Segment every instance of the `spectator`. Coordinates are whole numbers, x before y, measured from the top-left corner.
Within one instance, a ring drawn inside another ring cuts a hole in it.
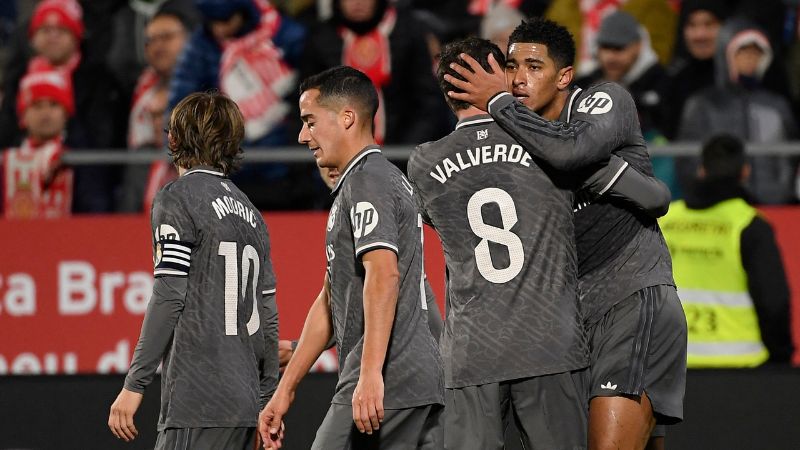
[[[677,14],[667,0],[553,0],[545,14],[546,18],[566,26],[575,39],[578,52],[576,56],[576,68],[578,76],[584,76],[597,68],[593,56],[595,52],[596,36],[603,18],[617,10],[622,10],[629,13],[646,28],[652,40],[653,46],[661,64],[666,64],[671,61],[677,27]]]
[[[669,66],[667,78],[662,96],[663,100],[663,111],[661,125],[662,132],[670,140],[676,137],[681,115],[685,102],[690,96],[704,88],[714,86],[714,59],[719,31],[727,15],[727,7],[724,0],[683,0],[679,25],[682,41],[677,48],[675,61]]]
[[[301,69],[301,77],[306,77],[338,65],[349,65],[367,74],[379,92],[380,106],[375,122],[375,134],[377,142],[388,144],[416,144],[439,138],[444,134],[448,116],[443,98],[438,91],[432,69],[432,58],[428,49],[424,27],[406,10],[393,8],[387,0],[334,0],[334,16],[310,32]]]
[[[163,147],[165,143],[164,122],[163,118],[166,111],[169,92],[169,84],[178,57],[187,39],[188,31],[182,18],[168,10],[164,12],[157,12],[146,26],[144,33],[145,37],[144,52],[148,65],[139,77],[134,93],[128,127],[128,148],[132,150],[141,149],[158,149]],[[156,192],[167,182],[177,177],[177,173],[171,163],[166,161],[156,161],[149,167],[137,165],[126,166],[124,177],[125,194],[122,199],[121,211],[148,211]]]
[[[660,224],[672,256],[674,276],[686,314],[688,325],[688,367],[754,367],[766,362],[789,364],[793,351],[789,319],[789,291],[780,253],[771,226],[748,202],[748,196],[743,185],[750,172],[741,140],[730,135],[718,135],[708,140],[702,150],[702,163],[696,180],[686,199],[674,202]]]
[[[508,48],[508,38],[513,31],[525,18],[521,12],[508,6],[501,4],[491,9],[483,18],[481,22],[480,31],[481,37],[490,41],[496,45],[502,50],[503,54],[507,54]]]
[[[118,88],[105,67],[93,64],[82,57],[82,43],[84,32],[81,8],[75,0],[43,0],[35,7],[28,30],[34,54],[20,59],[12,58],[7,67],[4,91],[6,98],[16,98],[20,80],[27,71],[37,71],[52,68],[63,72],[72,85],[75,102],[75,115],[68,121],[65,145],[71,148],[118,148],[124,145],[124,124],[116,120],[120,97]],[[101,166],[84,166],[75,168],[75,187],[73,207],[74,212],[103,212],[112,210],[117,176],[113,168]],[[24,138],[24,133],[17,125],[19,121],[13,103],[7,100],[0,107],[0,148],[16,145]]]
[[[193,32],[179,59],[170,85],[169,110],[189,93],[218,88],[238,104],[244,117],[246,134],[244,145],[262,147],[287,145],[300,127],[296,120],[287,116],[297,98],[295,69],[300,61],[306,30],[294,20],[280,14],[268,0],[195,0],[195,4],[203,18],[203,25]],[[298,167],[275,164],[246,164],[231,177],[259,209],[281,209],[309,207],[313,195],[312,182],[307,182],[316,171],[312,165]]]
[[[634,17],[623,11],[617,11],[604,18],[597,35],[597,51],[596,58],[600,66],[589,75],[580,79],[575,83],[584,88],[603,81],[612,81],[621,84],[631,93],[638,111],[642,131],[646,139],[652,140],[660,134],[659,130],[661,101],[659,92],[665,77],[665,72],[652,48],[647,30],[640,26]]]
[[[126,98],[130,98],[133,93],[140,73],[149,64],[145,50],[145,45],[147,41],[146,26],[156,15],[164,12],[180,19],[184,27],[190,32],[199,24],[199,15],[194,7],[193,0],[130,0],[118,1],[114,12],[103,18],[105,27],[94,38],[103,38],[108,41],[102,44],[106,51],[100,55],[106,61],[109,68],[116,78],[124,93]]]
[[[749,142],[762,143],[772,143],[788,141],[797,137],[797,127],[788,100],[762,87],[761,80],[772,59],[771,45],[763,33],[743,19],[730,19],[719,33],[715,65],[715,85],[698,92],[688,99],[682,115],[678,138],[687,141],[701,141],[710,134],[727,132]],[[750,188],[756,202],[764,204],[777,204],[795,201],[794,189],[796,172],[796,160],[787,157],[753,155]],[[687,186],[696,171],[696,159],[679,158],[676,162],[676,170],[682,186]]]
[[[60,163],[60,158],[64,150],[63,139],[68,117],[74,113],[74,101],[70,82],[62,72],[50,69],[30,73],[21,80],[16,105],[21,127],[28,133],[18,148],[10,148],[3,153],[4,191],[3,211],[6,218],[51,218],[70,215],[73,177],[72,170],[63,168]]]

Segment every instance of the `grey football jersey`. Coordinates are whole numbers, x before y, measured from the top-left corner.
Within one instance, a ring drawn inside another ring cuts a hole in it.
[[[561,169],[579,169],[606,159],[613,153],[621,157],[640,173],[652,176],[653,172],[646,145],[641,133],[635,105],[629,93],[622,87],[613,83],[602,83],[585,90],[574,89],[558,121],[548,122],[508,95],[495,96],[489,109],[499,124],[534,154]],[[615,304],[643,288],[663,284],[673,285],[671,258],[656,220],[616,199],[601,197],[592,201],[576,203],[575,227],[579,264],[579,282],[582,311],[588,324],[596,322]],[[592,198],[579,194],[579,198]]]
[[[578,308],[576,251],[574,237],[571,182],[545,173],[525,150],[486,114],[461,121],[454,132],[440,140],[418,146],[409,160],[408,171],[422,215],[436,230],[442,242],[447,268],[447,311],[440,346],[445,366],[445,387],[455,388],[580,369],[587,366],[587,345]]]
[[[422,224],[413,202],[410,185],[401,172],[384,157],[376,146],[369,146],[354,157],[343,172],[332,194],[336,196],[329,215],[326,239],[327,270],[331,288],[331,309],[339,361],[339,379],[332,403],[350,404],[360,371],[364,334],[363,294],[365,271],[361,259],[364,254],[375,249],[389,249],[397,254],[400,284],[394,321],[384,364],[384,408],[399,409],[431,404],[443,404],[443,385],[442,364],[435,340],[429,328],[423,284]]]
[[[158,428],[215,427],[255,427],[259,409],[260,390],[274,391],[278,374],[276,322],[269,324],[270,330],[262,330],[262,315],[277,316],[274,299],[275,281],[270,256],[269,236],[262,216],[243,193],[221,173],[207,166],[191,170],[162,189],[153,201],[152,224],[154,244],[155,276],[188,276],[184,308],[177,323],[171,343],[163,359],[161,409]]]

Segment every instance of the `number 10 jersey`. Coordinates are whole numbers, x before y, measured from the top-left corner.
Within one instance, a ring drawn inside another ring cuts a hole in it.
[[[460,121],[454,132],[440,140],[418,146],[409,162],[408,170],[415,197],[424,220],[435,228],[442,242],[447,268],[447,309],[441,347],[447,388],[457,388],[575,370],[588,366],[587,345],[578,305],[577,268],[573,220],[573,182],[566,177],[543,171],[525,150],[485,114]]]

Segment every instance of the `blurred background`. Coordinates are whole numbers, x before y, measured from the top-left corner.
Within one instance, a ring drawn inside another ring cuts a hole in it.
[[[375,134],[390,159],[403,169],[414,146],[449,134],[456,122],[437,86],[434,71],[440,46],[471,34],[490,39],[505,50],[509,33],[526,17],[545,16],[566,26],[577,40],[576,84],[582,87],[609,80],[624,85],[634,97],[656,175],[670,187],[675,205],[662,223],[674,259],[678,286],[746,295],[752,318],[744,328],[718,321],[717,311],[701,308],[683,296],[692,339],[719,329],[760,345],[760,357],[720,367],[695,364],[688,377],[685,423],[668,430],[667,448],[708,449],[797,449],[800,395],[800,257],[800,168],[800,3],[796,0],[144,0],[0,0],[0,193],[0,449],[68,449],[149,448],[154,444],[158,382],[149,388],[138,421],[141,438],[130,446],[115,442],[106,425],[107,413],[127,370],[152,286],[149,209],[156,191],[177,176],[166,155],[164,130],[172,107],[190,92],[219,88],[238,103],[246,121],[244,167],[231,178],[266,215],[278,281],[281,339],[295,339],[324,274],[324,225],[332,198],[307,150],[296,143],[300,127],[297,86],[304,77],[343,63],[367,73],[381,96]],[[288,424],[290,449],[308,449],[335,385],[336,357],[326,353],[319,361]],[[443,312],[444,262],[435,233],[426,229],[426,269]],[[711,271],[690,256],[703,245],[730,245],[735,261]],[[699,220],[726,226],[734,238],[726,243],[683,234],[681,224]],[[739,199],[747,204],[727,215],[715,207]]]

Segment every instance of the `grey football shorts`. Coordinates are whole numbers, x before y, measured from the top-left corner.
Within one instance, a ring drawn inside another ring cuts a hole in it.
[[[525,449],[540,449],[577,450],[586,448],[588,412],[586,384],[588,375],[588,369],[487,384],[445,390],[445,449],[458,450],[497,450],[505,448],[504,435],[509,422],[513,418]]]
[[[589,327],[590,365],[589,399],[599,396],[641,396],[644,391],[649,398],[658,424],[672,424],[682,421],[686,374],[687,332],[685,316],[674,286],[660,285],[642,289],[614,306],[601,320]]]
[[[239,428],[169,428],[159,431],[154,450],[218,450],[222,449],[231,450],[253,450],[256,428],[237,427]]]
[[[427,405],[409,409],[384,410],[384,418],[378,431],[369,435],[359,432],[353,421],[351,405],[332,404],[318,430],[311,450],[370,450],[374,449],[389,450],[441,450],[443,446],[442,405]]]

